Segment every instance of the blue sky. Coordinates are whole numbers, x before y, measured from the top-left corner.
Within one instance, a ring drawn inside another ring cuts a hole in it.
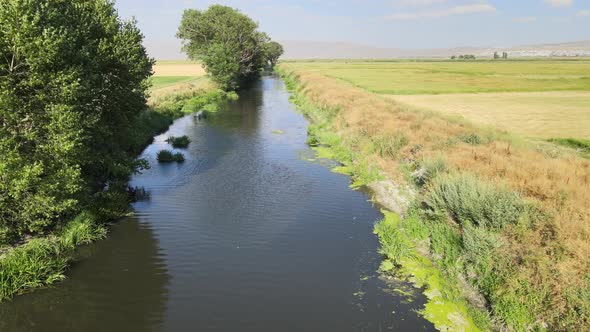
[[[290,1],[268,0],[165,0],[116,0],[116,5],[122,17],[135,17],[146,37],[146,44],[154,57],[171,58],[178,54],[179,43],[174,36],[184,8],[206,9],[210,4],[219,3],[237,8],[259,22],[261,29],[277,40],[333,41],[359,43],[375,46],[397,48],[442,48],[466,46],[485,47],[492,46],[503,47],[527,44],[590,40],[590,0],[339,0],[312,0]]]

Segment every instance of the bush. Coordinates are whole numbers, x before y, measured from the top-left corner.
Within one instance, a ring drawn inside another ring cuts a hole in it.
[[[162,150],[158,152],[157,156],[157,160],[161,163],[182,162],[186,161],[185,160],[185,156],[181,153],[174,153],[168,150]]]
[[[173,146],[175,148],[187,148],[191,141],[188,136],[184,135],[186,136],[176,137],[172,136],[167,139],[167,142]]]
[[[429,207],[430,211],[436,214],[447,213],[456,221],[461,224],[469,223],[476,226],[499,229],[508,224],[515,224],[519,219],[524,211],[524,204],[519,195],[500,186],[483,182],[470,175],[460,174],[462,175],[448,175],[437,177],[429,187],[424,203]]]
[[[478,145],[486,143],[486,140],[479,135],[475,133],[470,133],[472,134],[461,135],[459,136],[459,140],[465,143],[472,145]]]
[[[438,175],[443,173],[447,171],[448,167],[445,161],[442,157],[439,157],[435,159],[425,159],[420,163],[420,167],[412,175],[415,182],[418,186],[424,186],[432,180]]]

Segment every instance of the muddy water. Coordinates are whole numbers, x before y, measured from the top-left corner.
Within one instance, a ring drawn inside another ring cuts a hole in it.
[[[416,291],[399,282],[385,280],[376,272],[381,260],[372,227],[381,216],[363,193],[350,190],[348,177],[330,172],[326,161],[310,161],[314,153],[305,145],[307,121],[288,102],[288,95],[279,79],[267,77],[253,88],[240,94],[240,100],[208,119],[200,121],[191,116],[177,120],[168,133],[158,137],[143,155],[154,167],[133,179],[133,185],[146,188],[151,198],[135,204],[137,215],[115,225],[108,239],[81,250],[83,258],[71,269],[66,280],[52,288],[37,291],[0,306],[0,331],[428,331],[434,328],[416,313],[423,305],[423,298]],[[188,135],[193,142],[184,152],[187,159],[183,164],[159,165],[155,160],[156,151],[168,147],[165,140],[170,135]],[[404,292],[415,293],[410,299]]]

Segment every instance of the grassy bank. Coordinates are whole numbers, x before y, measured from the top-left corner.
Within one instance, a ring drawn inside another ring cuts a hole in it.
[[[440,329],[461,330],[528,330],[584,330],[590,327],[590,235],[590,210],[585,202],[590,198],[590,163],[566,151],[548,151],[544,145],[537,145],[507,134],[479,128],[469,123],[434,113],[410,109],[390,100],[302,67],[281,65],[281,73],[293,95],[292,100],[311,120],[309,144],[317,145],[320,156],[334,158],[344,165],[335,170],[351,175],[354,187],[366,185],[373,189],[376,199],[397,214],[385,213],[386,218],[375,227],[386,259],[381,269],[410,278],[425,289],[425,293],[430,300],[422,313]]]
[[[108,223],[130,214],[130,198],[122,188],[96,194],[84,204],[85,208],[80,214],[44,237],[25,240],[19,244],[0,244],[0,302],[35,288],[44,287],[65,278],[65,272],[75,257],[75,252],[78,247],[101,239],[106,236]],[[183,85],[172,93],[161,95],[150,101],[150,106],[138,116],[130,143],[130,154],[137,156],[150,144],[154,136],[164,131],[179,117],[201,110],[216,111],[223,102],[237,98],[236,94],[213,89],[204,90],[195,85]]]

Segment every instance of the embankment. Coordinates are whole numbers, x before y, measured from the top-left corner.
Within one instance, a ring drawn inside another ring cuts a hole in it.
[[[316,146],[320,156],[338,160],[344,165],[335,170],[352,176],[352,187],[369,186],[375,193],[375,199],[396,213],[385,212],[386,217],[374,228],[382,243],[381,253],[386,257],[381,270],[409,278],[424,289],[430,301],[422,313],[441,330],[526,330],[530,329],[583,330],[590,328],[590,212],[587,202],[590,198],[590,162],[553,146],[536,145],[507,133],[479,128],[469,123],[438,114],[408,109],[382,97],[311,71],[282,64],[279,71],[292,93],[292,100],[311,121],[309,143]]]
[[[131,213],[129,195],[121,189],[96,193],[83,204],[82,211],[70,221],[65,220],[60,227],[43,237],[33,238],[8,246],[0,247],[0,302],[32,289],[46,286],[65,278],[64,274],[75,256],[76,249],[81,245],[88,244],[106,237],[108,229],[108,223]],[[136,157],[152,140],[154,136],[165,131],[175,119],[199,110],[216,111],[223,102],[236,99],[238,95],[211,88],[204,90],[187,85],[151,100],[148,108],[137,117],[130,141],[128,154]]]

